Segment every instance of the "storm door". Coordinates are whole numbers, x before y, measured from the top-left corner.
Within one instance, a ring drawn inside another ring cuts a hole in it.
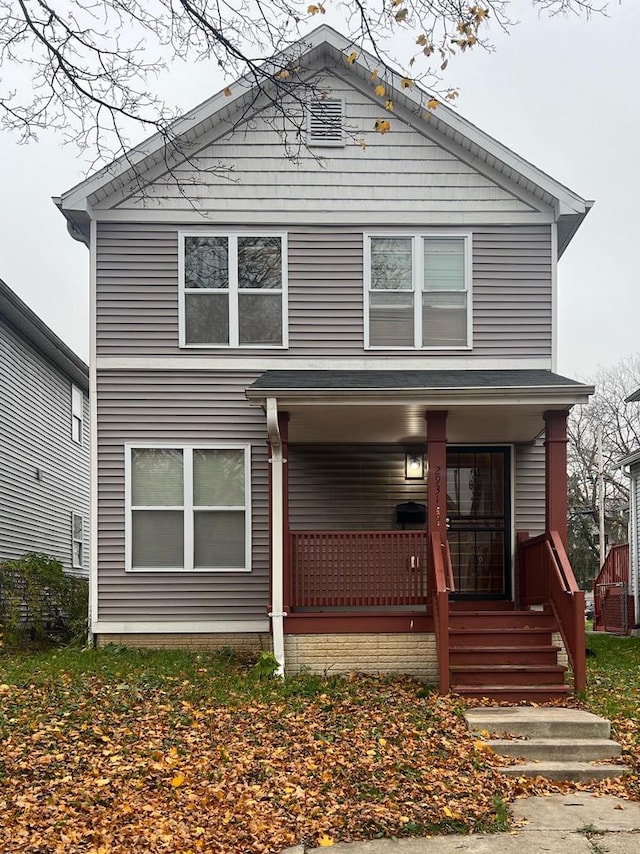
[[[447,449],[447,536],[450,548],[457,598],[508,598],[511,593],[511,571],[510,560],[511,544],[509,447],[467,447]]]

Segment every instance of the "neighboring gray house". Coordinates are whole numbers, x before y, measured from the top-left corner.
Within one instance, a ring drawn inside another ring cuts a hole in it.
[[[88,367],[34,313],[4,282],[0,280],[0,560],[21,558],[26,552],[43,552],[59,560],[67,572],[87,576],[89,549],[89,438]]]
[[[351,44],[326,26],[301,40],[295,73],[314,75],[321,98],[310,103],[305,144],[297,161],[285,158],[268,98],[243,80],[193,110],[174,127],[189,151],[188,161],[166,152],[159,136],[56,199],[73,235],[89,247],[94,334],[91,361],[97,389],[92,405],[95,506],[91,575],[92,628],[99,644],[273,647],[279,663],[287,669],[405,671],[469,691],[542,699],[566,692],[553,638],[563,637],[580,687],[584,680],[583,605],[566,558],[566,416],[572,405],[585,401],[593,389],[556,374],[558,262],[591,205],[443,105],[424,119],[424,94],[380,68],[395,112],[385,113],[371,80],[380,63],[362,52],[350,63]],[[375,132],[381,115],[391,119],[391,133]],[[233,180],[215,168],[219,162],[233,167]],[[545,613],[526,611],[531,604],[546,604]],[[290,61],[274,59],[274,74]]]

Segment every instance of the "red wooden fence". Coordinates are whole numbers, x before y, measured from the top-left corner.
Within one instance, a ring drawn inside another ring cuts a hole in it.
[[[627,634],[633,625],[635,620],[633,599],[629,590],[629,544],[616,544],[611,547],[601,570],[594,583],[594,630],[599,631],[604,631],[620,634]]]

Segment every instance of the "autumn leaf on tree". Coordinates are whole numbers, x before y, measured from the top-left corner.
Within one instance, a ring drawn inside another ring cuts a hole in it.
[[[348,57],[347,56],[347,61],[349,64],[353,64],[356,60],[358,57],[358,53],[354,51],[354,52],[350,53]]]
[[[226,87],[223,91],[224,95],[227,97],[231,96],[232,95],[232,91],[230,87]]]
[[[439,103],[437,99],[433,98],[432,98],[427,101],[427,108],[430,110],[434,110],[438,107]]]
[[[376,131],[382,134],[387,133],[391,127],[391,123],[387,120],[378,119],[375,123],[374,128]]]
[[[379,85],[375,87],[374,92],[377,96],[381,97],[385,95],[386,90],[385,86],[383,84],[379,84]]]

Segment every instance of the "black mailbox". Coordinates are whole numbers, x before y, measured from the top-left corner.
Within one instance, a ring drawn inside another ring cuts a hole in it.
[[[396,519],[399,524],[418,524],[425,523],[426,519],[426,507],[424,504],[411,501],[396,505]]]

